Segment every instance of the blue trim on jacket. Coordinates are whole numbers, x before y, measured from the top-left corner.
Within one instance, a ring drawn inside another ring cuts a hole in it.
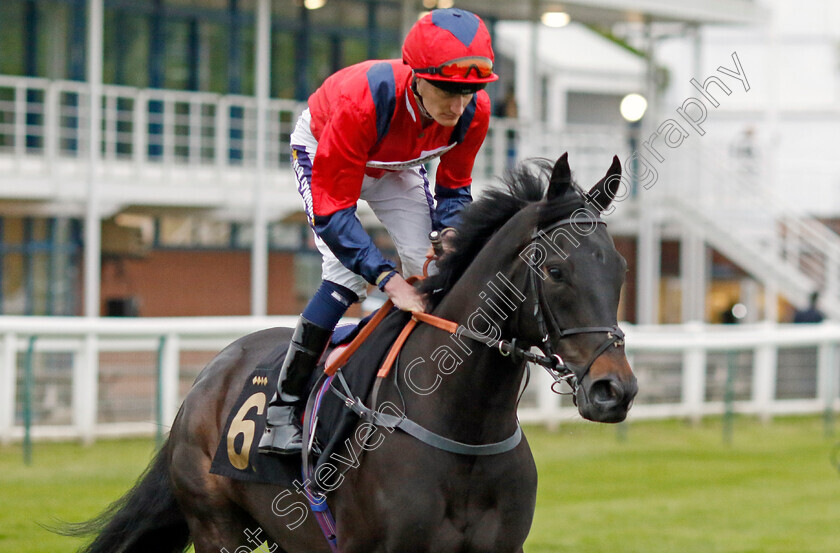
[[[465,138],[476,113],[477,105],[476,95],[474,95],[472,99],[465,109],[458,122],[454,128],[450,138],[450,142],[461,143]]]
[[[376,113],[377,143],[381,141],[387,134],[396,108],[396,83],[392,66],[386,62],[374,64],[367,72],[368,84],[374,104]]]
[[[460,212],[472,202],[471,190],[471,186],[452,189],[436,185],[435,190],[435,199],[437,204],[432,224],[433,230],[441,230],[448,227],[456,227],[460,219]]]
[[[332,252],[347,269],[354,273],[362,276],[367,282],[374,284],[381,273],[395,269],[395,265],[384,257],[362,226],[356,215],[356,207],[352,206],[334,213],[328,216],[314,216],[314,229],[316,233],[326,244]]]

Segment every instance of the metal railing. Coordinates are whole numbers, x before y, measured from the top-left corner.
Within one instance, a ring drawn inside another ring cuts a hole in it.
[[[663,183],[652,199],[662,202],[668,217],[696,229],[708,243],[750,272],[760,281],[773,281],[789,300],[798,305],[805,305],[810,292],[821,291],[821,307],[834,318],[840,318],[840,236],[813,217],[793,208],[771,189],[772,180],[761,160],[734,157],[724,149],[713,145],[685,146],[664,168]]]
[[[293,317],[251,318],[97,319],[45,317],[1,317],[0,322],[0,442],[10,442],[30,436],[36,439],[81,439],[89,442],[97,437],[164,434],[197,374],[225,345],[250,332],[274,326],[292,326]],[[626,327],[628,356],[639,379],[640,393],[631,412],[631,419],[678,417],[694,420],[732,410],[766,418],[782,414],[834,412],[840,405],[838,378],[840,324],[826,323],[815,325],[751,325],[719,326],[695,324],[678,326]],[[538,367],[532,367],[533,377],[519,408],[522,421],[553,426],[580,419],[567,397],[553,394],[547,375]]]
[[[100,119],[102,123],[101,157],[104,162],[129,161],[139,164],[147,163],[234,167],[252,165],[256,152],[256,101],[255,97],[105,85],[102,90]],[[17,156],[44,156],[49,163],[59,157],[84,159],[89,146],[89,86],[83,82],[0,76],[0,152]],[[290,100],[270,99],[266,166],[272,168],[289,167],[288,140],[297,118],[306,105]]]
[[[101,184],[103,202],[116,204],[167,205],[231,208],[252,206],[257,152],[256,134],[257,104],[253,97],[105,85],[102,89],[99,165],[94,171]],[[90,161],[89,86],[83,82],[0,76],[0,166],[5,178],[0,181],[0,196],[84,201]],[[568,150],[581,183],[593,184],[605,171],[613,154],[627,151],[623,129],[603,128],[576,128],[559,132],[541,125],[524,125],[521,121],[493,118],[488,135],[473,170],[476,191],[494,182],[522,156],[555,158]],[[266,200],[276,215],[299,209],[289,159],[289,137],[305,103],[272,98],[266,107],[267,133],[265,168],[268,183]],[[42,183],[41,188],[30,185],[34,180]]]
[[[113,86],[102,87],[100,161],[94,172],[100,181],[101,214],[108,216],[126,205],[163,205],[222,209],[228,218],[252,217],[257,179],[256,101],[253,97]],[[760,279],[773,282],[794,304],[803,304],[809,291],[822,290],[824,310],[840,318],[840,237],[812,218],[791,211],[768,191],[760,160],[736,160],[707,140],[701,148],[687,145],[669,152],[656,189],[638,191],[639,200],[663,198],[671,219],[694,228],[713,246]],[[62,208],[83,211],[88,190],[90,136],[89,87],[83,82],[0,76],[0,197],[62,203]],[[523,156],[555,158],[567,150],[578,182],[587,187],[600,179],[614,153],[624,160],[629,152],[627,129],[615,128],[571,127],[559,130],[540,124],[494,118],[473,170],[476,196]],[[289,165],[288,140],[304,103],[275,99],[267,102],[267,136],[264,183],[261,194],[271,219],[301,209]],[[631,218],[626,209],[616,215]]]

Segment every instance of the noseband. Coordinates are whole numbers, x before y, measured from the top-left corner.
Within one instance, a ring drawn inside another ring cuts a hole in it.
[[[624,343],[624,334],[617,325],[607,326],[580,327],[564,329],[559,325],[551,309],[546,307],[541,282],[546,278],[531,265],[530,282],[534,292],[534,314],[543,343],[538,346],[546,356],[536,362],[545,367],[554,380],[551,389],[557,393],[561,393],[556,387],[565,382],[572,388],[571,396],[576,397],[579,386],[598,357],[611,347],[621,347]],[[566,362],[556,353],[551,345],[551,336],[553,335],[560,339],[575,335],[589,333],[606,333],[607,337],[595,351],[586,364],[582,366]],[[606,224],[603,220],[588,213],[577,217],[563,219],[546,228],[535,230],[531,237],[531,245],[545,238],[547,232],[563,225],[583,223]],[[550,362],[545,364],[544,359]]]

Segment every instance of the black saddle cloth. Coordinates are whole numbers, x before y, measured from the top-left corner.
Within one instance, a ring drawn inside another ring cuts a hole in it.
[[[248,377],[236,402],[228,415],[222,436],[213,459],[210,472],[238,480],[276,484],[290,488],[303,481],[301,473],[301,459],[299,454],[285,457],[259,454],[258,444],[265,427],[265,409],[276,388],[279,371],[272,369],[280,366],[287,352],[288,344],[281,344],[258,364]],[[409,313],[394,310],[383,319],[378,327],[353,355],[342,371],[355,397],[368,398],[375,380],[377,371],[399,333],[411,317]],[[359,419],[335,394],[328,391],[324,396],[318,416],[316,439],[322,446],[321,461],[341,451]],[[350,342],[364,325],[360,325],[350,333],[343,333],[341,343]],[[322,375],[323,367],[322,363],[314,373],[307,394]],[[341,385],[334,379],[334,386]]]

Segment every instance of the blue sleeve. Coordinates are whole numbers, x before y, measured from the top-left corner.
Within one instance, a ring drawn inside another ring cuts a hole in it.
[[[396,265],[384,257],[363,228],[360,221],[356,216],[356,207],[354,206],[336,212],[328,216],[314,216],[314,230],[344,266],[353,273],[360,275],[369,283],[375,284],[378,277],[382,272],[394,270]]]
[[[433,230],[441,230],[448,227],[456,227],[460,219],[460,212],[472,201],[471,190],[471,186],[467,186],[458,188],[451,189],[436,185],[435,190],[436,209],[433,224]]]

